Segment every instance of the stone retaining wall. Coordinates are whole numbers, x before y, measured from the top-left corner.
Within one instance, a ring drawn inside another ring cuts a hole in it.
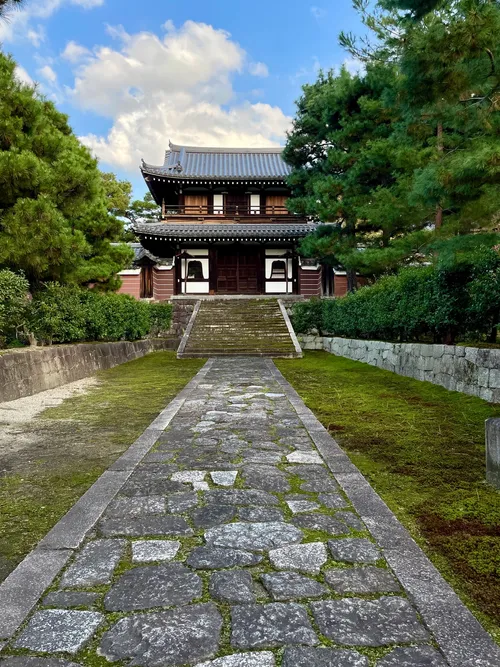
[[[486,349],[445,345],[403,344],[331,337],[309,336],[298,336],[302,349],[311,350],[323,349],[331,353],[366,363],[406,376],[440,385],[448,389],[474,395],[491,402],[500,403],[500,349]]]
[[[8,401],[27,396],[93,375],[97,371],[109,368],[143,356],[151,352],[175,348],[178,342],[174,339],[149,339],[132,342],[126,341],[107,343],[65,345],[25,349],[8,352],[0,356],[0,402]]]

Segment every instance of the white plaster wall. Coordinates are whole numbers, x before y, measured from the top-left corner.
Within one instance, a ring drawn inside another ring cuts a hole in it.
[[[265,285],[265,289],[266,293],[271,294],[284,294],[289,293],[289,294],[293,293],[293,283],[290,281],[288,284],[288,292],[287,289],[287,284],[285,281],[281,282],[274,282],[276,281],[271,282],[267,281]]]
[[[186,260],[181,259],[181,271],[181,276],[182,280],[181,285],[181,293],[192,294],[204,294],[209,293],[209,283],[207,282],[185,281],[186,274]],[[191,260],[200,261],[202,266],[203,276],[205,279],[209,279],[209,266],[208,249],[188,249],[187,251],[191,256]],[[187,264],[189,264],[190,259],[188,259]]]

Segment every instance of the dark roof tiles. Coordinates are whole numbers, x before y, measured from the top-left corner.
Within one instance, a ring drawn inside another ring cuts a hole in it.
[[[252,224],[186,224],[176,223],[172,224],[162,223],[136,223],[133,230],[140,235],[168,238],[217,239],[227,239],[250,238],[254,239],[269,238],[281,239],[300,238],[314,231],[317,226],[313,223]]]
[[[247,178],[262,179],[284,179],[290,174],[291,168],[282,158],[282,148],[262,148],[258,149],[242,148],[210,148],[181,146],[170,144],[169,149],[165,154],[165,161],[163,166],[154,166],[143,162],[142,171],[150,174],[168,176],[175,178],[228,178],[243,179]]]

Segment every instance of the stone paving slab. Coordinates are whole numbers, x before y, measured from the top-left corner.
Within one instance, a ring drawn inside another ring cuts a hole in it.
[[[124,553],[126,546],[125,540],[113,540],[93,540],[87,543],[76,557],[74,561],[66,571],[63,576],[61,582],[61,587],[65,588],[84,587],[89,587],[97,585],[110,583],[113,572]]]
[[[129,449],[57,525],[0,588],[0,667],[83,667],[94,659],[140,667],[411,667],[499,667],[500,650],[449,587],[380,498],[268,359],[231,358],[211,360]]]

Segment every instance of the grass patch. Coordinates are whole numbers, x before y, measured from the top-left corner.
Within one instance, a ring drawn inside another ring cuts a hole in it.
[[[0,479],[0,581],[8,574],[117,457],[130,446],[155,417],[204,364],[204,359],[177,360],[175,352],[154,353],[97,374],[99,385],[89,389],[88,393],[64,401],[60,406],[45,410],[40,417],[20,427],[15,436],[25,445],[0,453],[0,470],[4,471]]]
[[[500,417],[500,408],[477,398],[446,390],[438,386],[404,377],[354,361],[321,352],[309,352],[301,360],[274,360],[277,366],[332,435],[337,440],[426,552],[437,567],[499,642],[500,634],[500,494],[485,482],[484,420],[493,417]]]

